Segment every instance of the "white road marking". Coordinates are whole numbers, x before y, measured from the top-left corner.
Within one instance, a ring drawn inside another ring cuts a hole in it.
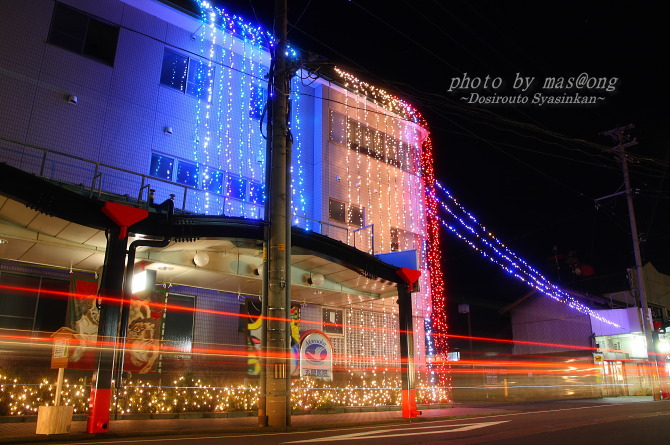
[[[377,430],[318,438],[285,442],[286,444],[295,443],[307,443],[331,441],[340,441],[356,439],[375,439],[393,437],[412,436],[433,434],[442,433],[449,433],[473,430],[507,422],[508,421],[496,421],[492,422],[488,422],[465,424],[447,425],[443,425],[420,427],[411,428],[411,431],[404,430],[400,432],[400,428],[393,428]],[[416,431],[418,430],[431,430],[429,431]]]

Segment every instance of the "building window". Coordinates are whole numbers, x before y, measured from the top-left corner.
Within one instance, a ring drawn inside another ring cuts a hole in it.
[[[265,185],[259,182],[253,181],[206,166],[154,152],[151,157],[149,176],[177,183],[187,186],[201,189],[205,191],[241,200],[255,204],[264,204],[266,199]]]
[[[193,334],[194,329],[195,297],[190,295],[184,295],[170,292],[167,297],[167,301],[165,315],[165,322],[163,336],[163,345],[171,358],[190,358],[190,354],[192,350]]]
[[[202,176],[202,189],[217,194],[221,194],[223,190],[223,182],[224,174],[222,171],[210,169],[206,169]]]
[[[174,52],[166,48],[164,52],[161,72],[160,83],[200,99],[208,99],[213,76],[214,68],[201,61]]]
[[[252,86],[251,94],[249,116],[254,119],[260,120],[262,117],[265,109],[267,98],[267,89],[259,85]]]
[[[54,298],[50,291],[56,291],[59,295],[69,292],[69,282],[65,280],[60,280],[37,276],[32,276],[0,272],[0,329],[9,329],[22,331],[28,336],[32,331],[38,335],[48,336],[65,324],[65,315],[67,308],[67,298]],[[26,291],[20,289],[31,289]]]
[[[48,38],[48,42],[70,51],[93,58],[113,66],[117,47],[119,32],[119,27],[102,21],[87,14],[56,1]]]
[[[398,228],[394,228],[392,227],[390,231],[391,245],[391,252],[396,252],[400,250],[400,244],[399,239],[400,231]]]
[[[343,311],[341,310],[326,308],[322,308],[322,314],[323,332],[329,334],[343,335],[344,331],[343,326]]]
[[[388,135],[386,138],[386,162],[392,166],[400,168],[401,164],[399,158],[399,154],[398,141]]]
[[[174,163],[174,159],[170,157],[165,156],[158,153],[152,153],[150,168],[150,174],[151,176],[171,181]]]
[[[338,221],[345,223],[346,221],[345,203],[340,201],[335,200],[329,197],[329,218]]]
[[[228,175],[226,183],[226,195],[230,197],[242,200],[246,199],[247,180],[233,175]]]
[[[331,110],[330,115],[330,124],[329,137],[330,141],[343,145],[346,144],[347,135],[346,133],[347,129],[346,127],[347,121],[346,117],[342,114],[335,112]]]
[[[188,186],[193,187],[198,187],[199,183],[198,178],[198,166],[194,164],[183,161],[179,161],[177,165],[175,182]]]
[[[265,192],[265,185],[254,181],[249,181],[249,202],[256,204],[264,204],[266,199]]]
[[[353,204],[349,204],[329,197],[329,218],[338,221],[361,227],[364,225],[364,208]]]
[[[360,227],[364,226],[364,215],[363,208],[359,206],[350,204],[348,211],[348,222],[353,225]]]
[[[401,169],[412,174],[419,174],[419,159],[420,151],[418,147],[398,140],[392,136],[369,127],[353,119],[349,119],[338,113],[331,111],[330,126],[330,140],[342,144],[346,144],[349,149]]]

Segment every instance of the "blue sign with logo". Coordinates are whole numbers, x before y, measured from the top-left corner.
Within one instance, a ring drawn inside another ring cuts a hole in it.
[[[304,333],[301,339],[300,354],[300,377],[311,377],[326,380],[332,380],[333,376],[333,354],[332,345],[329,339],[323,332],[316,330],[311,330]]]

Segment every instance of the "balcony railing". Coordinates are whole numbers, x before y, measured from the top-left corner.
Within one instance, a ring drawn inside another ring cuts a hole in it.
[[[27,172],[69,188],[73,188],[90,197],[119,199],[145,207],[149,207],[149,194],[153,190],[155,203],[159,203],[173,195],[175,200],[175,210],[196,214],[239,216],[255,219],[264,219],[264,205],[252,203],[132,171],[130,170],[6,138],[0,136],[0,161]],[[322,234],[367,252],[374,254],[374,227],[370,225],[352,230],[347,226],[321,221],[298,215],[292,215],[292,225],[307,230]],[[371,236],[362,236],[365,230]]]

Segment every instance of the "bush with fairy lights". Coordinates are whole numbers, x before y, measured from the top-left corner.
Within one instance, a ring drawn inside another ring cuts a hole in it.
[[[135,378],[124,381],[123,386],[115,390],[113,410],[120,414],[164,414],[188,412],[231,412],[254,411],[258,409],[259,389],[258,384],[214,384],[205,382],[190,373],[163,384]],[[326,410],[344,407],[398,406],[401,400],[400,379],[397,375],[367,373],[363,374],[347,373],[336,375],[333,381],[318,380],[310,378],[294,379],[291,385],[293,411],[297,413],[314,410]],[[0,416],[36,415],[39,405],[53,405],[56,382],[52,379],[42,378],[38,384],[27,383],[25,378],[0,370]],[[65,379],[62,395],[63,404],[74,407],[75,414],[87,412],[90,383],[85,377],[77,380]]]

